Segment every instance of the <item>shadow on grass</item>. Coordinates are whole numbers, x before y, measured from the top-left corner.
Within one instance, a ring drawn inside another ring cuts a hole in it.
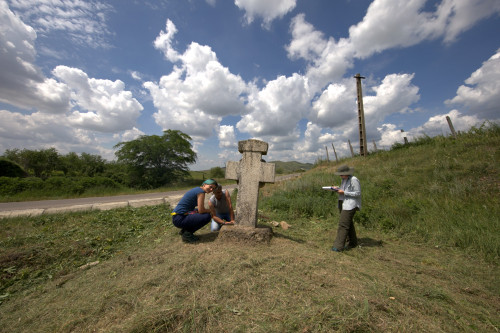
[[[377,240],[370,238],[358,238],[358,242],[359,246],[364,247],[382,247],[383,245],[383,241],[381,240]]]
[[[210,233],[197,234],[197,235],[199,238],[199,242],[202,243],[214,242],[217,238],[218,236],[218,232],[208,232]]]
[[[273,231],[274,236],[272,237],[288,239],[289,240],[299,243],[307,243],[303,239],[295,238],[288,235],[286,235],[279,233]]]

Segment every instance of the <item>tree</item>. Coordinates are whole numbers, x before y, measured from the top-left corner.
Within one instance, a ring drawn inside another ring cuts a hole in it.
[[[220,167],[214,167],[210,169],[210,177],[213,178],[222,178],[226,175],[225,174],[224,170]]]
[[[61,159],[61,171],[63,171],[64,175],[68,176],[73,176],[80,175],[80,174],[82,167],[82,163],[77,153],[73,152],[68,153],[68,154],[61,156],[60,161]]]
[[[173,181],[181,179],[189,175],[189,170],[187,165],[195,162],[197,155],[193,150],[190,141],[191,137],[177,130],[166,130],[161,137],[156,135],[149,136],[145,135],[131,141],[118,143],[115,147],[119,150],[115,153],[119,161],[127,165],[129,170],[130,185],[145,188],[156,188],[170,183]]]
[[[102,157],[98,155],[94,155],[86,153],[81,153],[80,161],[81,160],[83,165],[83,169],[82,171],[86,176],[93,177],[98,174],[102,174],[105,170],[106,162]]]
[[[21,165],[24,170],[28,171],[37,177],[42,178],[48,178],[54,170],[57,170],[60,164],[59,155],[55,148],[48,148],[50,149],[32,150],[24,149],[20,152],[19,149],[6,150],[4,157]]]

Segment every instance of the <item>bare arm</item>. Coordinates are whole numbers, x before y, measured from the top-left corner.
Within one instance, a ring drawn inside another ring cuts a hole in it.
[[[212,219],[216,222],[220,224],[224,224],[224,221],[216,215],[215,207],[213,205],[211,201],[209,201],[209,206]]]
[[[229,193],[230,192],[226,190],[226,200],[228,204],[230,216],[231,221],[230,219],[229,223],[230,221],[233,225],[235,221],[235,216],[234,211],[232,205],[231,198]]]
[[[197,197],[197,201],[198,211],[200,213],[209,213],[211,212],[210,209],[205,208],[204,205],[205,197],[205,193],[199,193]]]

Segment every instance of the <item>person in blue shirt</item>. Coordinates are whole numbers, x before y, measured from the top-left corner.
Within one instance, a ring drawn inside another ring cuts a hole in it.
[[[344,250],[356,247],[358,243],[357,237],[354,225],[353,218],[356,212],[361,209],[361,188],[359,180],[353,175],[355,169],[346,165],[341,165],[334,174],[341,176],[342,179],[340,187],[334,186],[338,194],[338,207],[340,214],[339,224],[338,226],[337,235],[331,250],[335,252],[340,252]],[[349,243],[345,246],[346,241]]]
[[[185,193],[171,214],[174,226],[181,229],[180,233],[184,242],[189,243],[197,242],[199,239],[194,233],[210,222],[212,218],[210,209],[204,207],[205,198],[205,194],[211,193],[218,185],[216,181],[212,179],[208,179],[203,182],[201,186],[192,189]]]

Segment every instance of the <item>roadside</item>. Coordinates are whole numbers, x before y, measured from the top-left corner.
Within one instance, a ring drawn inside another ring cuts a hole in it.
[[[136,207],[165,204],[172,206],[176,205],[186,190],[178,190],[176,191],[126,195],[99,197],[69,199],[16,202],[0,203],[0,218],[4,218],[20,216],[36,216],[44,214],[50,214],[68,212],[92,210],[106,210],[125,207]],[[276,176],[275,183],[297,177],[301,174],[290,174],[288,175]],[[238,186],[236,184],[224,186],[224,188],[232,191]]]

